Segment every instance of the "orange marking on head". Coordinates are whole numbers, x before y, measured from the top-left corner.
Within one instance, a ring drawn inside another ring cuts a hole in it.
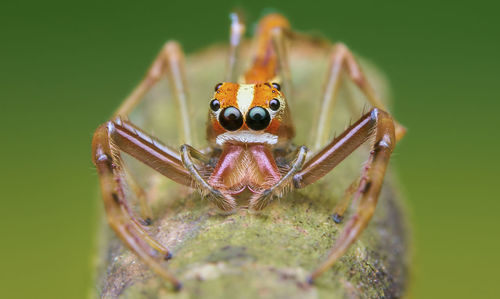
[[[217,135],[221,134],[227,131],[222,127],[217,119],[213,119],[212,122],[212,126],[214,134]]]
[[[279,96],[279,91],[273,87],[269,84],[256,84],[254,90],[254,96],[251,107],[252,106],[260,106],[265,108],[269,108],[269,101],[273,99],[274,98]]]
[[[235,83],[231,83],[225,82],[227,83],[224,83],[219,87],[215,93],[214,98],[218,100],[219,100],[221,109],[223,109],[230,106],[238,107],[237,100],[237,95],[239,87],[239,84]]]
[[[272,80],[275,76],[275,74],[276,64],[274,60],[270,61],[264,65],[262,65],[256,64],[249,69],[244,75],[244,79],[246,83],[254,83],[254,84],[266,82]]]
[[[265,130],[265,132],[277,135],[279,130],[281,126],[281,122],[279,119],[275,118],[274,118],[269,125]]]

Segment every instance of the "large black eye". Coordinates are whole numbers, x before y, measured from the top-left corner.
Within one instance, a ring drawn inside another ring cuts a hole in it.
[[[217,99],[213,99],[210,103],[210,108],[214,111],[218,111],[220,107],[220,103]]]
[[[241,112],[236,108],[231,106],[226,108],[220,113],[219,118],[219,122],[226,130],[231,131],[235,131],[239,129],[243,124],[243,118]]]
[[[269,112],[265,109],[261,107],[253,107],[248,113],[246,118],[246,122],[247,126],[253,130],[260,130],[264,129],[269,125],[270,121],[270,116]]]
[[[278,99],[273,99],[269,102],[269,106],[271,110],[276,111],[279,109],[280,105],[280,103]]]

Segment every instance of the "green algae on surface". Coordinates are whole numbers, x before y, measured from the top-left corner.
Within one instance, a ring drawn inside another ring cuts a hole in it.
[[[361,237],[337,263],[311,286],[304,283],[307,274],[320,263],[334,243],[343,225],[336,224],[331,220],[330,213],[346,187],[358,176],[367,152],[366,147],[357,151],[323,179],[307,188],[290,193],[259,213],[251,213],[245,210],[229,215],[222,215],[197,193],[175,184],[130,159],[126,161],[142,185],[146,186],[155,216],[153,225],[147,228],[151,235],[173,251],[174,259],[164,263],[185,284],[181,292],[176,292],[139,261],[114,235],[103,223],[94,295],[109,298],[118,297],[131,298],[399,298],[405,295],[409,283],[408,232],[404,210],[389,169],[374,217]],[[297,145],[310,143],[312,123],[319,107],[320,92],[327,63],[328,45],[323,42],[306,40],[291,46],[291,65],[294,84],[293,97],[290,101],[293,117],[297,127]],[[206,109],[215,78],[223,78],[226,48],[214,47],[201,53],[187,57],[188,76],[192,105],[198,108],[191,111],[197,133],[194,145],[202,148]],[[168,109],[174,102],[169,99],[168,86],[163,84],[151,92],[148,98],[130,118],[134,122],[173,146],[178,143],[174,109]],[[345,97],[354,97],[354,103],[362,107],[363,99],[351,85],[345,83],[335,110],[332,131],[340,132],[348,120],[359,116],[352,116]],[[387,98],[387,90],[383,77],[373,68],[365,63],[371,81],[382,98]]]

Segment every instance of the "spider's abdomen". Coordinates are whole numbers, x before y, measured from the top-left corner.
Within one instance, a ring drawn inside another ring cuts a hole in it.
[[[269,188],[278,182],[281,177],[278,166],[277,166],[269,146],[265,144],[251,143],[230,143],[224,145],[222,153],[215,168],[208,181],[210,185],[224,192],[234,196],[244,196],[259,193]]]

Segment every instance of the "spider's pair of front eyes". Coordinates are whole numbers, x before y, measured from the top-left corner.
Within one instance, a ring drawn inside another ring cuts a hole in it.
[[[249,110],[246,116],[246,124],[250,129],[255,130],[261,130],[266,129],[272,119],[269,113],[264,107],[256,106]],[[235,107],[231,106],[225,108],[220,112],[219,117],[219,122],[226,130],[231,131],[235,131],[241,128],[243,124],[243,116],[239,109]],[[276,111],[280,108],[280,103],[278,99],[273,99],[269,102],[269,106],[271,110]],[[214,111],[218,111],[220,108],[220,103],[217,99],[213,99],[210,103],[210,108]]]

